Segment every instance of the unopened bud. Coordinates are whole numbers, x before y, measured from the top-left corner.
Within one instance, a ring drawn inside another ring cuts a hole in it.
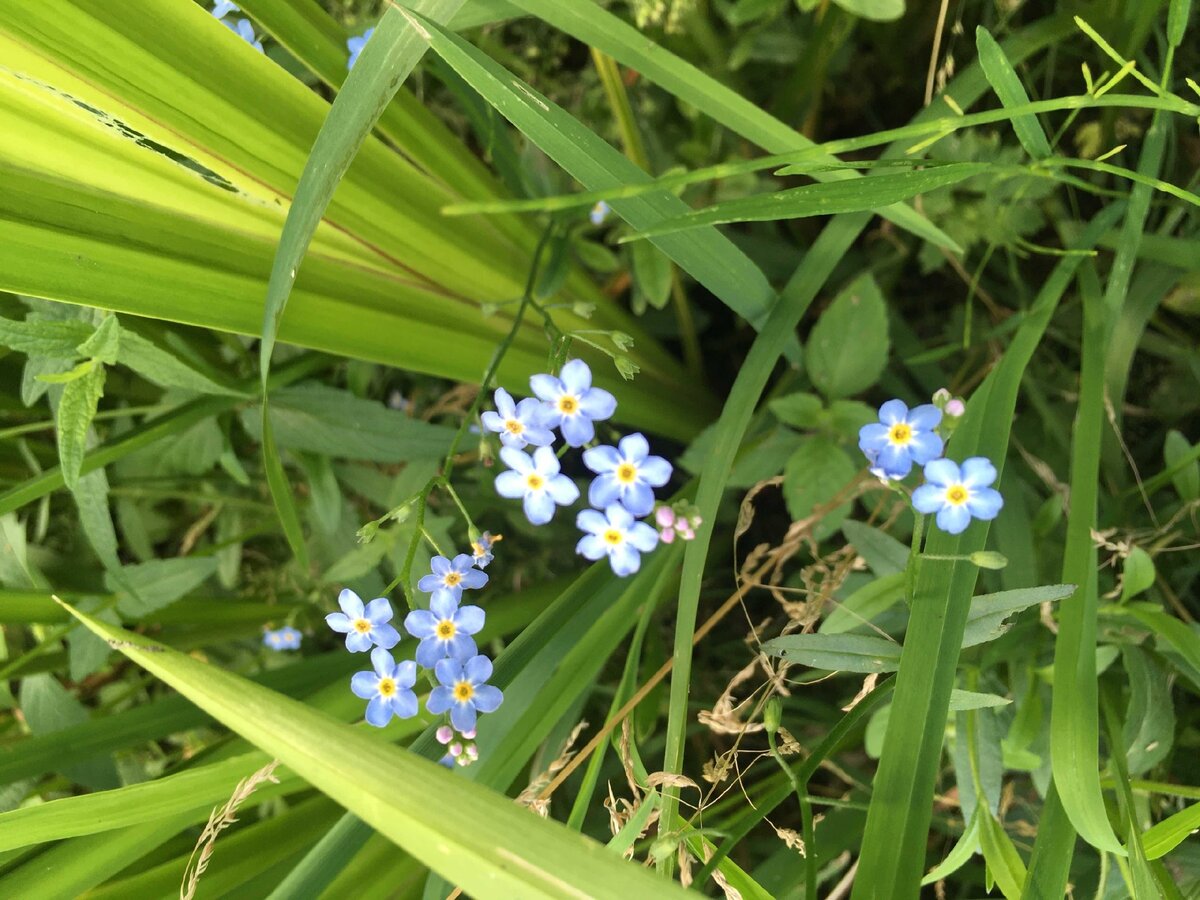
[[[439,743],[445,745],[450,743],[454,736],[454,730],[448,725],[441,725],[436,732],[436,737]]]
[[[965,404],[961,399],[955,398],[947,402],[944,408],[945,415],[955,418],[960,417],[965,413]]]
[[[971,563],[981,568],[997,570],[1002,569],[1007,566],[1008,562],[1007,558],[1001,553],[993,551],[977,551],[970,554],[968,558]]]
[[[932,403],[940,409],[944,409],[947,403],[951,401],[952,395],[948,389],[944,388],[940,388],[933,394]]]
[[[763,718],[765,730],[773,736],[778,730],[780,726],[782,710],[782,703],[779,697],[773,696],[768,701],[764,709]]]

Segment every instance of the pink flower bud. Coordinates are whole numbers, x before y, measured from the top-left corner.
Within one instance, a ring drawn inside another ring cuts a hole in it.
[[[476,745],[471,744],[466,747],[466,755],[472,760],[478,759],[478,750]]]
[[[476,736],[476,729],[470,729],[469,731],[465,731],[460,733],[462,738],[466,740],[473,740]]]
[[[454,730],[448,725],[443,725],[436,730],[436,737],[438,742],[444,745],[450,743],[454,736]]]
[[[692,528],[698,528],[702,525],[703,521],[702,517],[698,515],[694,515],[690,520]]]
[[[965,411],[965,404],[961,399],[955,398],[946,403],[944,411],[946,415],[957,418],[963,415]]]
[[[456,758],[456,761],[459,766],[464,767],[470,765],[471,759],[464,755]]]
[[[690,525],[685,522],[678,527],[678,532],[681,538],[686,541],[694,540],[695,535]]]
[[[448,752],[453,756],[457,757],[461,755],[463,751],[462,745],[456,741],[448,747]]]
[[[655,512],[655,520],[658,526],[662,528],[669,528],[674,524],[676,517],[674,512],[670,507],[664,506],[659,506]]]
[[[661,542],[665,544],[672,544],[675,538],[675,529],[668,527],[662,530],[660,537]]]

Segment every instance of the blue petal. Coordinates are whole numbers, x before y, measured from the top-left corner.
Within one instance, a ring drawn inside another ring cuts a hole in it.
[[[445,643],[436,637],[431,636],[422,640],[418,646],[415,654],[416,662],[425,668],[433,668],[439,660],[447,656]]]
[[[630,545],[643,552],[651,552],[659,542],[659,534],[653,527],[644,522],[637,522],[626,532],[626,539]]]
[[[445,686],[433,687],[427,700],[426,707],[429,712],[435,714],[441,714],[445,712],[454,704],[452,688]]]
[[[655,500],[653,491],[646,482],[637,481],[625,486],[621,498],[621,502],[628,511],[635,516],[643,516],[649,514],[653,509]]]
[[[507,419],[516,417],[516,405],[511,394],[502,388],[498,388],[494,394],[494,404],[500,417]]]
[[[451,707],[450,714],[451,722],[455,729],[461,732],[469,731],[474,729],[476,725],[476,712],[474,706],[467,703],[456,703]]]
[[[462,677],[462,666],[460,662],[452,660],[441,660],[434,667],[435,675],[441,685],[447,686],[451,686]]]
[[[608,526],[608,521],[602,512],[595,509],[585,509],[578,513],[576,519],[576,524],[579,529],[594,534],[602,533]]]
[[[498,494],[503,497],[510,499],[517,499],[523,497],[527,488],[525,476],[515,471],[510,471],[501,472],[495,479],[495,487]]]
[[[633,433],[621,438],[618,445],[622,456],[628,461],[638,463],[649,455],[649,443],[642,433]]]
[[[396,665],[393,673],[393,677],[399,687],[404,688],[410,688],[415,684],[417,673],[417,668],[415,663],[410,660],[403,660]]]
[[[908,475],[912,467],[912,460],[906,448],[888,444],[878,453],[875,463],[876,467],[884,471],[889,477],[902,478]]]
[[[912,439],[907,446],[913,461],[922,465],[941,456],[944,445],[942,438],[935,432],[929,431],[914,432]]]
[[[453,659],[462,660],[470,659],[478,654],[478,648],[473,639],[464,633],[460,633],[446,643],[445,650],[446,655]]]
[[[534,460],[526,453],[520,450],[505,447],[500,450],[499,454],[503,462],[511,469],[523,475],[535,471]]]
[[[912,495],[912,504],[920,513],[929,514],[939,511],[945,504],[945,488],[932,484],[925,484],[916,488]]]
[[[543,401],[554,402],[564,391],[562,383],[559,379],[547,374],[536,374],[530,377],[530,386],[533,393]]]
[[[368,703],[366,710],[365,718],[368,723],[377,727],[383,727],[387,725],[392,716],[392,710],[390,701],[381,696],[377,696]]]
[[[951,534],[959,534],[966,529],[970,522],[971,517],[965,505],[958,506],[946,504],[938,513],[936,519],[938,527]]]
[[[548,478],[559,473],[561,469],[560,463],[554,451],[548,446],[535,448],[533,455],[533,463],[538,474]]]
[[[430,562],[431,571],[436,575],[443,576],[451,571],[452,566],[449,559],[441,555],[437,555],[432,558]]]
[[[640,555],[634,547],[627,543],[623,543],[613,549],[609,555],[612,568],[615,574],[624,577],[637,572],[640,566]]]
[[[593,561],[601,559],[607,552],[607,548],[605,543],[602,538],[594,534],[589,534],[581,538],[576,547],[576,552],[588,559]]]
[[[405,719],[411,718],[417,714],[419,710],[418,702],[415,693],[409,690],[399,691],[391,698],[391,710],[398,718]]]
[[[579,398],[579,407],[582,414],[591,420],[604,420],[610,418],[616,410],[617,402],[613,395],[607,391],[599,388],[592,388]]]
[[[481,422],[486,429],[492,432],[500,433],[503,439],[507,434],[504,420],[498,413],[491,411],[485,411],[481,416]]]
[[[393,615],[393,611],[390,602],[385,598],[375,598],[366,606],[364,617],[370,622],[375,625],[379,625],[390,621]]]
[[[433,594],[433,598],[439,598],[442,603],[449,603],[457,606],[461,600],[462,592],[461,586],[456,586],[452,587],[439,587]]]
[[[430,611],[434,620],[434,628],[438,621],[454,617],[458,607],[458,601],[451,593],[444,591],[439,591],[431,598]]]
[[[997,471],[994,465],[987,459],[983,457],[972,457],[964,461],[961,468],[963,483],[967,488],[975,488],[986,487],[992,484],[997,476]]]
[[[972,516],[982,520],[990,520],[995,518],[1003,506],[1003,499],[999,492],[991,488],[984,487],[971,490],[966,506]]]
[[[553,444],[554,440],[553,432],[546,428],[535,426],[531,426],[526,428],[522,436],[527,443],[534,446],[549,446]]]
[[[338,599],[339,606],[346,615],[351,619],[362,618],[364,610],[363,602],[354,591],[347,589],[343,589],[340,593]]]
[[[500,706],[503,700],[503,693],[497,688],[490,685],[482,685],[476,688],[476,692],[473,698],[474,705],[479,712],[489,713],[492,712]]]
[[[488,577],[486,573],[477,569],[472,567],[462,573],[462,578],[460,582],[463,588],[467,589],[476,590],[485,586],[488,581]]]
[[[514,416],[516,418],[528,427],[538,424],[541,420],[541,414],[543,406],[542,402],[538,399],[526,397],[516,404]]]
[[[342,613],[331,613],[326,616],[325,620],[331,629],[340,633],[348,633],[353,630],[353,626],[349,617]]]
[[[902,401],[898,399],[894,399],[886,402],[879,408],[879,418],[882,423],[889,426],[906,420],[908,409],[907,405]]]
[[[388,650],[380,647],[377,647],[371,651],[371,660],[373,668],[380,678],[394,678],[396,666],[395,660]]]
[[[639,464],[639,476],[653,487],[663,487],[669,480],[674,469],[667,460],[658,456],[648,456]]]
[[[579,490],[577,486],[569,477],[560,474],[552,477],[547,481],[546,490],[557,505],[566,506],[575,502],[579,496]]]
[[[476,655],[464,663],[464,674],[471,683],[477,685],[488,681],[493,672],[493,666],[491,661],[488,657],[481,655]]]
[[[461,575],[473,567],[473,557],[469,554],[461,553],[454,556],[451,565],[451,570]]]
[[[560,429],[565,442],[572,447],[580,447],[590,442],[595,437],[595,430],[591,420],[581,414],[577,414],[570,416],[564,417],[561,423]]]
[[[621,455],[613,446],[602,445],[586,449],[581,456],[585,466],[593,472],[599,474],[613,471],[621,464]]]
[[[592,375],[589,367],[583,360],[574,359],[567,362],[562,368],[560,375],[561,382],[569,393],[578,395],[587,392],[592,382]]]
[[[939,425],[942,419],[942,411],[932,404],[923,404],[912,409],[908,414],[907,419],[908,423],[914,430],[931,431]]]
[[[528,445],[525,432],[521,434],[514,434],[505,430],[500,436],[500,440],[504,447],[515,449],[521,449]]]
[[[555,509],[555,504],[549,493],[544,490],[532,491],[525,496],[523,506],[527,518],[533,525],[542,525],[552,521]]]
[[[484,625],[486,616],[482,608],[471,605],[460,608],[454,618],[457,630],[461,633],[469,635],[478,633]]]
[[[356,631],[353,631],[347,634],[346,641],[347,649],[352,652],[365,652],[373,648],[373,643],[370,634],[363,634]]]
[[[609,523],[620,530],[624,531],[631,527],[634,521],[634,516],[620,504],[611,504],[605,508],[605,514]]]
[[[859,434],[859,446],[864,452],[868,451],[876,453],[889,443],[889,431],[888,427],[879,423],[870,423],[861,428]]]
[[[373,672],[364,672],[355,673],[352,677],[351,686],[352,693],[358,697],[365,700],[369,700],[378,694],[378,685],[379,677]]]
[[[924,475],[927,482],[940,486],[944,489],[960,482],[961,475],[958,465],[948,459],[938,459],[925,464]]]
[[[393,625],[387,624],[373,626],[369,634],[369,638],[380,647],[389,650],[395,646],[400,640],[400,635]]]
[[[588,501],[593,507],[603,508],[617,501],[622,493],[622,486],[613,474],[601,474],[592,480],[588,490]]]

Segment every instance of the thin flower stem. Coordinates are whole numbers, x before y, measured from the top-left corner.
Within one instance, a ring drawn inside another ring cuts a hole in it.
[[[467,524],[469,539],[473,541],[478,537],[479,531],[463,502],[447,477],[444,476],[439,479],[438,484],[447,491],[455,503]]]
[[[925,515],[914,510],[915,517],[910,554],[905,572],[905,598],[910,607],[914,599],[915,587],[921,559],[920,548],[924,527]]]
[[[796,774],[783,757],[777,748],[775,731],[768,728],[766,732],[770,753],[787,777],[792,786],[799,805],[802,822],[802,834],[804,845],[805,873],[806,890],[805,897],[815,900],[817,896],[817,874],[812,806],[805,789]]]

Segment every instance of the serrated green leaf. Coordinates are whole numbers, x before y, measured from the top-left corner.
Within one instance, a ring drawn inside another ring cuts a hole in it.
[[[130,632],[117,630],[73,610],[73,614],[103,637],[120,642],[122,652],[283,763],[427,865],[455,880],[466,892],[479,897],[571,897],[582,891],[599,897],[626,898],[631,896],[684,897],[681,888],[614,858],[598,844],[516,806],[508,798],[479,787],[412,753],[380,742],[360,728],[347,727],[311,707],[274,694],[235,675],[207,665]],[[473,815],[462,817],[430,816],[431,808],[469,808]]]
[[[33,356],[43,356],[61,359],[75,359],[79,354],[75,348],[93,332],[86,323],[76,320],[62,320],[58,321],[29,319],[23,321],[0,318],[0,345],[15,351]]]
[[[815,508],[829,503],[842,492],[857,474],[858,468],[846,453],[834,442],[824,437],[813,437],[804,440],[788,460],[784,470],[783,492],[790,516],[797,521],[811,516]],[[818,538],[826,537],[836,531],[850,510],[851,503],[848,499],[823,516],[814,531]]]
[[[36,380],[47,385],[53,384],[58,385],[67,384],[78,380],[92,372],[98,367],[94,360],[87,359],[64,371],[55,371],[35,375]]]
[[[792,393],[772,400],[767,404],[770,410],[780,422],[800,429],[811,429],[815,427],[823,410],[823,403],[820,397],[810,393]]]
[[[886,303],[873,277],[868,274],[854,281],[843,290],[817,320],[805,347],[805,365],[810,378],[819,390],[829,399],[846,397],[860,392],[874,384],[886,366],[890,349]]]
[[[89,372],[65,385],[56,413],[56,425],[59,453],[64,482],[69,489],[73,489],[79,484],[80,472],[87,447],[87,434],[104,391],[105,370],[101,364],[93,364]]]
[[[217,561],[210,557],[190,558],[162,559],[123,567],[119,573],[111,572],[106,576],[109,589],[119,596],[117,607],[124,617],[137,618],[168,606],[196,589],[217,570]]]
[[[109,482],[105,468],[98,468],[80,477],[75,487],[71,492],[79,514],[79,519],[89,543],[106,569],[111,570],[119,567],[118,543],[109,503]]]
[[[161,348],[150,340],[128,329],[121,331],[120,345],[117,361],[158,386],[168,388],[178,388],[205,394],[246,396],[239,391],[214,381],[182,361],[177,356]]]
[[[116,315],[107,315],[92,335],[77,348],[79,354],[107,365],[116,363],[119,352],[121,333]]]

